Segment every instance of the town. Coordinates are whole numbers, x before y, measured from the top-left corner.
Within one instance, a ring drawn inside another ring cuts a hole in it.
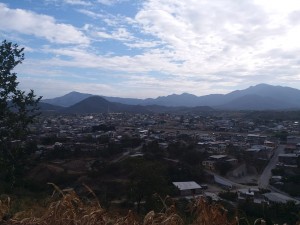
[[[246,210],[246,206],[252,205],[257,208],[282,204],[294,203],[295,211],[299,207],[300,199],[299,167],[300,163],[300,126],[298,121],[292,120],[260,119],[248,117],[243,113],[232,112],[214,113],[205,112],[201,114],[187,114],[183,115],[162,113],[158,114],[107,113],[89,114],[43,114],[39,116],[36,122],[29,127],[31,133],[27,138],[28,145],[34,148],[31,156],[32,168],[28,174],[28,178],[37,189],[43,189],[41,184],[52,182],[64,188],[73,188],[80,192],[82,188],[82,183],[88,185],[99,197],[101,202],[108,207],[115,205],[135,208],[139,211],[153,207],[152,195],[156,193],[162,196],[169,195],[176,199],[190,199],[201,196],[217,202],[226,202],[233,207],[241,206]],[[16,140],[13,144],[17,146],[23,143]]]

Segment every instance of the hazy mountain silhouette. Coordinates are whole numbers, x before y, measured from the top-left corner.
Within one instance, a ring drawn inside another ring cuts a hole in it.
[[[85,113],[117,113],[121,112],[136,113],[184,113],[191,112],[189,113],[203,112],[207,112],[214,111],[214,109],[210,107],[206,106],[188,107],[176,107],[156,105],[144,105],[146,106],[138,105],[130,105],[119,103],[110,102],[102,97],[98,96],[91,96],[69,107],[64,107],[53,105],[46,103],[39,103],[40,111],[43,113],[80,113],[78,114]]]
[[[68,107],[77,103],[87,98],[92,96],[91,94],[87,94],[74,91],[60,97],[58,97],[51,99],[46,99],[42,100],[42,102],[54,105],[56,105],[64,107]]]
[[[198,97],[194,95],[186,93],[184,93],[179,95],[175,94],[170,95],[166,96],[161,96],[157,98],[153,99],[154,98],[148,98],[144,100],[141,104],[146,105],[154,105],[173,106],[185,106],[189,107],[198,106]]]
[[[277,110],[290,109],[295,108],[294,105],[269,97],[264,97],[256,95],[244,95],[246,96],[239,97],[223,105],[222,105],[215,107],[219,109],[240,110]]]
[[[116,102],[124,104],[133,105],[140,105],[142,104],[144,100],[142,99],[128,98],[114,97],[100,96],[107,100],[111,102]]]
[[[116,103],[110,102],[103,98],[104,97],[96,96],[91,96],[63,110],[62,112],[69,113],[101,113],[122,112],[143,113],[148,113],[147,109],[142,106],[138,105],[128,105],[120,103]]]
[[[162,96],[155,98],[139,99],[101,96],[107,100],[113,102],[131,105],[152,105],[161,106],[184,107],[209,106],[216,108],[239,110],[254,110],[277,109],[283,109],[300,108],[300,90],[294,88],[278,86],[274,86],[266,84],[260,84],[255,86],[251,86],[247,89],[234,91],[227,94],[214,94],[202,96],[196,96],[191,94],[185,93],[178,95],[179,94],[174,94],[166,96]],[[67,106],[77,103],[91,96],[90,94],[84,94],[76,92],[72,92],[68,94],[57,98],[44,100],[44,102],[56,105]]]

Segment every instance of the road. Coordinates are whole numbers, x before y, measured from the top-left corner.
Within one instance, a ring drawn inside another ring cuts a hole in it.
[[[141,151],[141,150],[143,146],[144,145],[141,145],[135,148],[130,151],[127,151],[122,154],[122,155],[111,161],[112,163],[116,163],[122,161],[126,159],[130,156],[130,153],[135,153],[139,151]]]
[[[209,170],[205,170],[205,172],[209,174],[215,176],[213,177],[219,178],[227,182],[228,183],[229,183],[235,188],[249,188],[249,186],[248,186],[234,182],[230,180],[215,173]]]
[[[275,168],[278,161],[278,155],[284,152],[285,145],[279,145],[275,150],[275,151],[267,166],[266,166],[259,179],[258,180],[258,187],[261,188],[267,188],[269,185],[269,180],[271,177],[271,170]]]

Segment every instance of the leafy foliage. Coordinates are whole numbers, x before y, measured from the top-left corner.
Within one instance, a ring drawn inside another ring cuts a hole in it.
[[[19,143],[15,140],[23,140],[27,133],[27,127],[37,115],[36,110],[38,109],[37,105],[41,97],[37,98],[36,97],[33,90],[26,94],[25,92],[18,89],[17,74],[13,71],[16,66],[22,63],[24,57],[23,48],[19,48],[17,44],[13,44],[4,40],[0,46],[0,168],[4,169],[8,169],[10,173],[13,173],[18,163],[25,157],[23,149],[19,146],[15,146],[11,143]]]
[[[232,192],[226,191],[228,192],[220,192],[219,195],[221,198],[231,201],[234,201],[232,202],[236,201],[238,196],[236,192]]]

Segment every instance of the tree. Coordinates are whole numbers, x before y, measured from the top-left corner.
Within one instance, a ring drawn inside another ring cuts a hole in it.
[[[222,176],[224,176],[232,169],[232,165],[228,162],[217,162],[216,165],[216,167],[219,172]]]
[[[28,126],[38,114],[37,112],[38,108],[37,104],[40,101],[41,97],[36,97],[32,89],[28,94],[18,88],[17,75],[13,70],[17,65],[21,64],[24,59],[24,48],[19,48],[17,44],[13,44],[4,40],[0,46],[0,171],[9,171],[11,176],[13,176],[17,164],[24,159],[24,152],[21,147],[12,146],[12,142],[17,140],[22,142],[25,138],[28,130],[27,129]]]
[[[164,165],[159,162],[155,162],[136,158],[138,159],[133,159],[129,161],[132,172],[131,177],[130,175],[131,180],[129,196],[133,201],[137,202],[137,211],[139,214],[140,210],[141,202],[145,200],[148,205],[153,194],[157,194],[163,198],[169,191],[169,187],[167,182],[166,169]]]

